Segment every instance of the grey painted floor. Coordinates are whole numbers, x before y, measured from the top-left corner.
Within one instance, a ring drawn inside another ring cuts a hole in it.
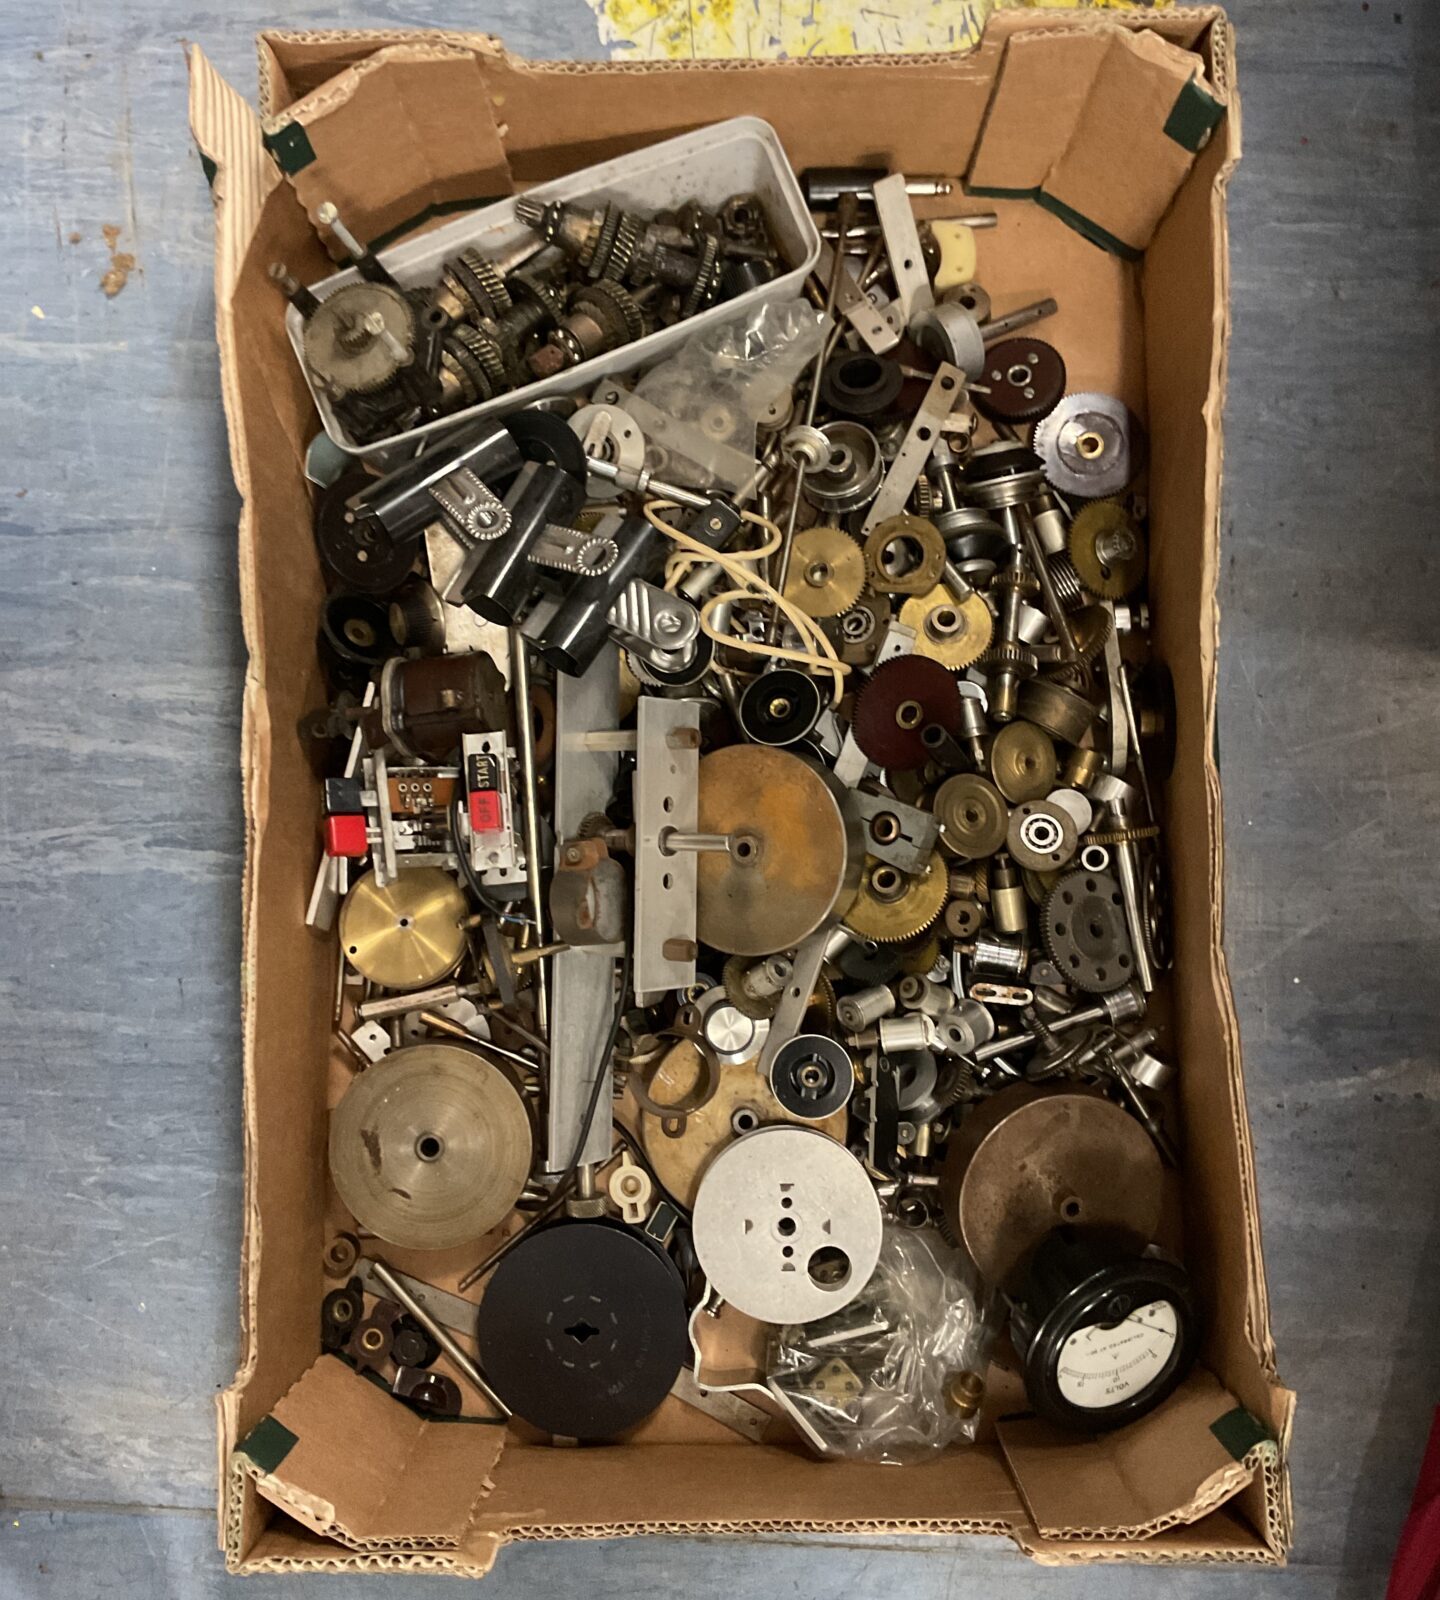
[[[213,352],[209,203],[186,129],[182,37],[196,37],[242,88],[254,83],[251,34],[277,16],[293,27],[427,22],[438,14],[403,0],[360,8],[148,0],[0,2],[0,360],[0,1086],[0,1493],[0,1596],[207,1595],[229,1586],[213,1544],[211,1392],[233,1372],[240,1157],[236,985],[241,814],[235,767],[241,658],[233,569],[234,519]],[[494,1597],[585,1587],[594,1595],[910,1592],[917,1596],[1378,1596],[1437,1390],[1435,983],[1440,964],[1440,719],[1435,557],[1440,120],[1434,102],[1440,16],[1413,0],[1238,0],[1247,157],[1233,191],[1235,336],[1228,427],[1222,748],[1229,827],[1228,937],[1246,1042],[1275,1320],[1284,1375],[1302,1394],[1294,1457],[1300,1540],[1289,1572],[1040,1572],[989,1542],[679,1541],[515,1547],[489,1582]],[[595,54],[593,19],[580,0],[486,0],[450,13],[536,54]],[[116,300],[99,293],[107,222],[139,264]],[[373,1600],[403,1583],[372,1577],[355,1591]]]

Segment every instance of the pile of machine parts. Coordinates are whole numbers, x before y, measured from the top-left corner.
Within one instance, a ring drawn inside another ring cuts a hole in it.
[[[1150,656],[1142,428],[1116,397],[1069,390],[1063,353],[1029,331],[1054,302],[996,316],[977,282],[936,294],[902,176],[837,186],[812,300],[766,309],[697,356],[723,413],[751,367],[794,374],[758,411],[744,482],[726,491],[684,464],[712,456],[718,431],[615,384],[473,424],[379,477],[357,467],[318,495],[315,539],[328,584],[318,638],[333,697],[303,728],[324,776],[324,849],[307,920],[339,935],[336,1029],[352,1079],[332,1113],[329,1156],[340,1218],[327,1250],[324,1345],[428,1413],[511,1416],[554,1439],[606,1439],[638,1426],[671,1395],[753,1438],[791,1434],[819,1454],[906,1461],[974,1436],[994,1374],[1008,1370],[1051,1423],[1090,1432],[1129,1423],[1163,1401],[1194,1363],[1201,1320],[1184,1267],[1160,1246],[1162,1200],[1177,1148],[1156,990],[1170,961],[1159,803],[1175,737],[1167,675]],[[582,282],[565,303],[644,271],[683,312],[697,294],[679,267],[731,258],[596,212],[525,214]],[[527,364],[558,348],[567,313],[530,266],[500,278],[454,263],[433,303],[471,329],[542,306]],[[518,346],[496,348],[493,388],[513,380]]]
[[[443,263],[435,284],[407,287],[346,227],[333,203],[322,206],[318,216],[344,248],[357,277],[319,297],[277,262],[270,273],[304,320],[303,355],[308,374],[356,442],[367,443],[487,401],[630,343],[773,279],[782,266],[758,199],[739,193],[714,212],[696,204],[649,216],[611,202],[588,205],[518,201],[515,215],[531,232],[527,242],[499,256],[468,246]]]

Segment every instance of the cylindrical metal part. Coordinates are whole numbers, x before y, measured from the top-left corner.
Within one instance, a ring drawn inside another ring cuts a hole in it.
[[[801,173],[801,184],[807,206],[812,210],[827,210],[836,205],[842,196],[848,194],[860,200],[873,200],[873,185],[888,175],[886,169],[875,167],[811,167]],[[923,197],[941,197],[949,195],[953,189],[952,180],[938,175],[906,176],[905,188],[907,195]]]
[[[839,999],[836,1008],[837,1019],[848,1032],[857,1033],[895,1012],[898,1004],[895,994],[889,986],[877,985]]]
[[[1057,302],[1052,298],[1047,298],[998,317],[993,317],[982,325],[982,334],[987,345],[1038,321],[1055,314],[1058,309]]]
[[[1013,943],[981,933],[976,939],[974,951],[971,956],[972,973],[1014,977],[1022,976],[1028,965],[1028,949],[1023,942]]]
[[[530,680],[526,642],[517,628],[510,632],[511,664],[524,805],[524,828],[527,887],[531,905],[537,944],[544,945],[546,933],[545,897],[542,886],[540,842],[540,804],[533,713],[530,702]],[[545,961],[536,961],[536,1019],[542,1034],[548,1034],[548,988]]]
[[[512,521],[505,536],[486,547],[465,588],[464,600],[486,620],[513,627],[532,594],[537,578],[528,554],[552,522],[563,523],[578,510],[583,499],[583,488],[571,475],[560,468],[543,462],[529,462],[521,469],[505,501]]]
[[[1028,902],[1020,872],[1008,856],[998,855],[991,860],[989,869],[991,917],[997,932],[1006,935],[1023,935],[1028,925]]]
[[[928,1048],[932,1041],[933,1026],[928,1017],[917,1014],[897,1017],[886,1017],[881,1019],[876,1030],[880,1048],[886,1052],[899,1052]]]
[[[352,503],[352,507],[379,520],[393,540],[415,535],[437,518],[438,508],[428,489],[463,466],[487,484],[518,471],[523,459],[517,441],[505,426],[486,421],[462,443],[452,440],[409,461],[364,488]]]
[[[950,1010],[954,1004],[954,995],[949,988],[918,974],[908,974],[901,978],[897,986],[897,993],[900,1003],[908,1010],[932,1017],[937,1017]]]
[[[1031,503],[1031,517],[1040,544],[1048,557],[1055,556],[1067,548],[1067,521],[1054,495],[1045,490]]]

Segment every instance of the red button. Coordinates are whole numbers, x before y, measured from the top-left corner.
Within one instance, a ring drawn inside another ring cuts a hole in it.
[[[478,790],[470,792],[468,799],[470,825],[473,831],[480,834],[503,831],[503,811],[499,792],[492,790]]]
[[[328,856],[356,858],[366,855],[369,849],[366,820],[364,814],[341,814],[328,816],[325,820],[325,849]]]

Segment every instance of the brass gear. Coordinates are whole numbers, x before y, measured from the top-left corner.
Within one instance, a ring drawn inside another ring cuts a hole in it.
[[[923,872],[909,877],[887,864],[867,858],[857,898],[843,919],[844,925],[860,937],[881,944],[904,943],[927,930],[939,916],[948,894],[948,876],[943,858],[935,851]]]
[[[1113,630],[1114,621],[1112,612],[1105,606],[1096,604],[1085,606],[1073,613],[1068,620],[1073,640],[1082,660],[1087,664],[1093,664],[1102,654]]]
[[[1058,759],[1050,736],[1033,723],[1018,719],[1003,726],[995,736],[990,751],[991,776],[1000,793],[1013,803],[1039,799],[1055,787],[1058,773]]]
[[[1069,529],[1068,550],[1079,580],[1086,590],[1101,598],[1116,600],[1129,595],[1144,580],[1147,559],[1145,542],[1138,528],[1122,506],[1112,500],[1098,500],[1085,505],[1077,513]]]
[[[808,616],[817,619],[836,617],[852,609],[860,599],[864,590],[866,571],[865,554],[854,539],[837,527],[818,525],[797,533],[792,543],[790,564],[784,593],[786,599]]]
[[[942,576],[947,554],[943,538],[932,521],[906,512],[901,512],[878,523],[865,540],[865,558],[871,585],[878,592],[891,594],[922,595],[932,590]],[[904,570],[894,571],[894,558],[889,558],[897,545],[903,547],[912,558]]]
[[[943,840],[961,857],[972,860],[988,857],[1003,846],[1009,821],[1009,809],[997,787],[987,779],[977,774],[962,773],[947,778],[937,791],[933,803],[934,814],[940,822]],[[970,881],[976,896],[989,899],[983,873]],[[946,886],[958,894],[952,879]]]
[[[905,950],[902,960],[902,972],[909,974],[927,974],[941,957],[940,938],[932,931],[927,937]]]
[[[755,958],[732,955],[727,958],[722,969],[721,980],[729,1002],[744,1015],[753,1020],[767,1020],[773,1016],[783,990],[778,990],[774,995],[755,999],[745,991],[742,980],[744,975],[755,962]]]
[[[983,596],[974,590],[961,602],[950,587],[943,582],[924,594],[911,596],[903,602],[899,621],[917,634],[914,654],[930,658],[952,670],[960,670],[976,662],[990,645],[994,629],[994,618]]]

